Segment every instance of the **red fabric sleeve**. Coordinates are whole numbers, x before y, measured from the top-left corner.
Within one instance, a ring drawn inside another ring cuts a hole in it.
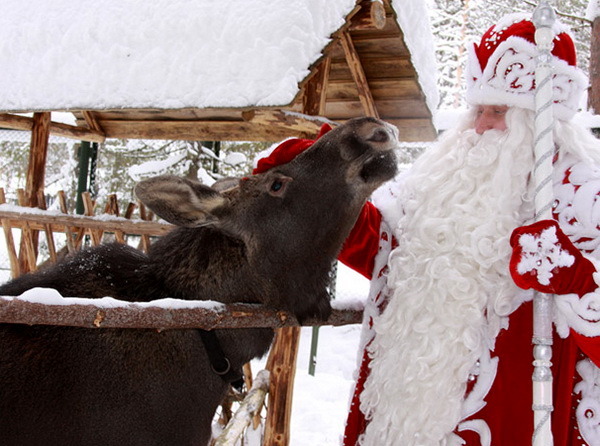
[[[370,280],[372,277],[375,259],[379,249],[380,233],[380,228],[382,217],[380,212],[372,203],[367,202],[363,208],[350,234],[347,238],[337,259],[347,266],[361,274]]]

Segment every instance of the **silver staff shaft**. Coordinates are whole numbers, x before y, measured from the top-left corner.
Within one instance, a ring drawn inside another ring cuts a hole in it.
[[[551,53],[554,35],[552,27],[556,19],[553,8],[545,1],[541,1],[533,14],[533,21],[536,27],[535,38],[538,50],[536,69],[535,114],[535,121],[534,125],[535,137],[534,147],[535,163],[534,171],[536,220],[548,219],[552,218],[553,191],[552,176],[552,166],[554,154],[552,105],[553,99]],[[551,360],[552,354],[552,296],[536,292],[534,299],[533,343],[534,369],[532,380],[533,390],[534,432],[532,440],[532,446],[553,446],[553,438],[551,428],[551,415],[553,406]]]

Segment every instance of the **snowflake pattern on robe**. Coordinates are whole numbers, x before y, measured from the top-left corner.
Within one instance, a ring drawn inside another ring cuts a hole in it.
[[[517,266],[517,270],[519,274],[523,275],[530,272],[535,271],[537,280],[541,285],[548,285],[553,276],[553,272],[556,268],[573,266],[575,258],[567,252],[561,249],[556,233],[556,227],[549,227],[541,232],[539,236],[528,234],[524,234],[520,236],[519,241],[522,251],[521,258]]]

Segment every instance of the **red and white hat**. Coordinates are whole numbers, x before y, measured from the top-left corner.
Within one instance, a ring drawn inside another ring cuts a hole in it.
[[[479,45],[475,44],[469,48],[467,72],[467,102],[473,105],[508,105],[535,110],[535,74],[537,50],[534,38],[535,26],[526,14],[509,14],[501,19],[484,34]],[[581,98],[588,85],[588,80],[584,74],[576,65],[576,52],[574,44],[567,27],[557,22],[553,26],[554,36],[552,53],[554,112],[555,117],[564,120],[570,120],[578,110]]]

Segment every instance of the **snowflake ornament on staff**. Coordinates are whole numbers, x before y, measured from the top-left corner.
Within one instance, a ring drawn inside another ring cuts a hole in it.
[[[536,220],[548,219],[552,217],[553,190],[552,177],[552,165],[554,154],[553,129],[553,117],[552,56],[551,52],[554,38],[553,25],[556,19],[554,9],[544,0],[538,6],[533,14],[532,20],[536,27],[535,38],[538,51],[535,78],[536,84],[535,97],[534,148],[535,164],[534,171]],[[552,354],[552,304],[551,295],[543,294],[536,292],[534,298],[534,309],[533,354],[534,358],[533,389],[534,429],[532,442],[533,446],[547,446],[553,444],[550,415],[553,409],[551,360]]]

